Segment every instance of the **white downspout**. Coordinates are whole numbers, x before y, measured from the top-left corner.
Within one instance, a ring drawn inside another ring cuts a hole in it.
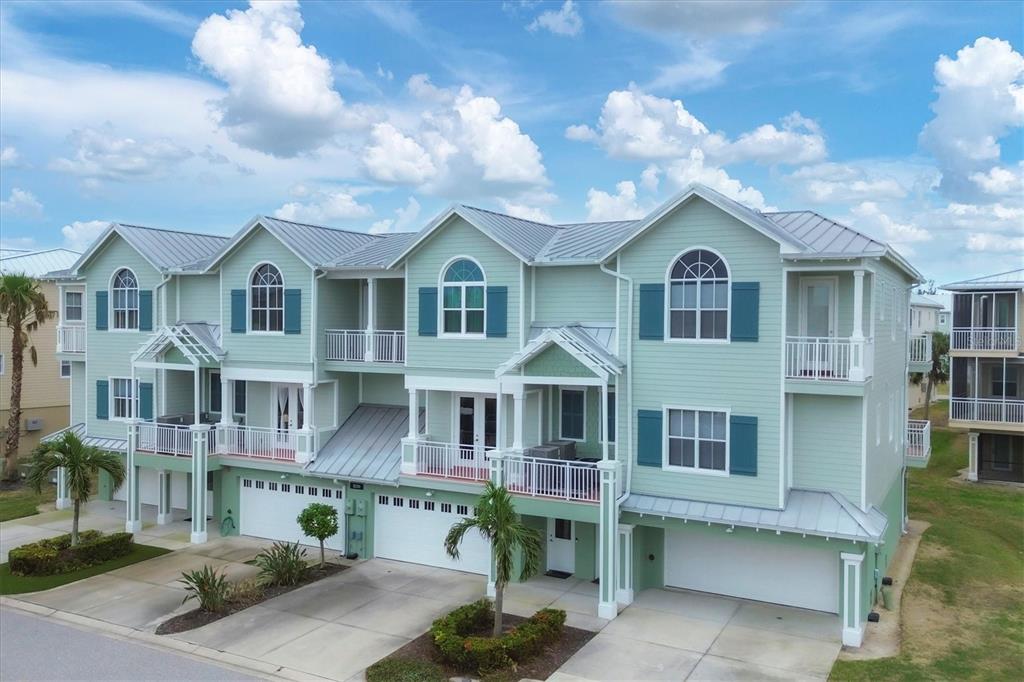
[[[602,272],[623,281],[627,284],[627,297],[626,348],[627,375],[626,379],[627,427],[626,474],[623,497],[628,497],[631,489],[632,457],[634,440],[633,433],[633,401],[632,358],[633,337],[632,333],[633,305],[633,279],[618,272],[618,257],[616,257],[616,270],[611,270],[602,262],[599,267]],[[617,459],[619,453],[616,449]]]

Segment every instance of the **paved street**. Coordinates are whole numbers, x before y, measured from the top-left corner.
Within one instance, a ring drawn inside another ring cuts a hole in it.
[[[231,670],[142,644],[82,630],[51,620],[7,609],[0,609],[0,679],[12,682],[24,680],[243,680],[256,679]]]

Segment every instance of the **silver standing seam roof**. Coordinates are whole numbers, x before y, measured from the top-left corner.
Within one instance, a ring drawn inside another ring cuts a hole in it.
[[[335,477],[353,481],[397,485],[402,455],[402,438],[408,434],[408,408],[402,407],[361,404],[321,449],[315,460],[306,466],[306,474],[328,478]],[[421,428],[425,415],[421,410],[419,417]]]
[[[81,438],[83,444],[105,450],[123,453],[127,453],[127,439],[121,439],[105,437],[87,436],[85,423],[78,423],[49,434],[40,439],[42,443],[48,443],[57,440],[66,432],[71,431]]]
[[[805,534],[840,539],[877,543],[881,542],[889,520],[874,506],[866,513],[837,493],[794,489],[789,494],[785,507],[782,511],[739,505],[711,503],[631,493],[621,504],[622,511],[694,521],[754,528],[763,530]]]
[[[957,291],[1003,289],[1024,287],[1024,268],[980,277],[942,285],[942,289]]]
[[[14,274],[19,273],[38,278],[52,272],[61,270],[71,267],[81,255],[79,252],[61,248],[34,251],[21,251],[5,249],[0,256],[0,273]]]
[[[406,246],[417,233],[389,233],[378,235],[375,240],[368,242],[340,258],[332,266],[339,268],[385,268]]]
[[[368,244],[377,241],[378,237],[371,234],[296,222],[261,215],[255,222],[257,222],[291,248],[308,263],[315,267],[324,267],[329,266],[353,251]]]

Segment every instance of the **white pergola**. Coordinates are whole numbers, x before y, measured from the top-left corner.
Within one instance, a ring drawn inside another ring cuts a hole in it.
[[[201,409],[201,369],[219,367],[225,354],[218,341],[218,328],[213,326],[201,323],[182,323],[180,324],[161,327],[150,338],[132,357],[132,383],[134,387],[136,369],[152,369],[160,371],[191,371],[194,376],[194,399],[193,422],[199,425]],[[168,362],[166,358],[167,352],[173,349],[179,351],[185,362]]]

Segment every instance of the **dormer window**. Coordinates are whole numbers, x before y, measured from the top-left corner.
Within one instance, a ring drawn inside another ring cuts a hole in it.
[[[139,330],[139,296],[138,283],[136,277],[130,269],[121,269],[114,275],[112,290],[113,329]]]
[[[268,262],[255,267],[250,282],[250,330],[254,332],[284,332],[284,285],[283,278],[278,268]]]
[[[485,331],[485,279],[481,267],[469,259],[461,258],[451,263],[445,271],[442,279],[443,291],[442,321],[444,334],[455,335],[483,335]]]
[[[676,260],[669,273],[669,307],[668,311],[670,338],[686,340],[728,340],[729,292],[729,277],[728,266],[721,256],[708,249],[695,249],[685,253]]]

